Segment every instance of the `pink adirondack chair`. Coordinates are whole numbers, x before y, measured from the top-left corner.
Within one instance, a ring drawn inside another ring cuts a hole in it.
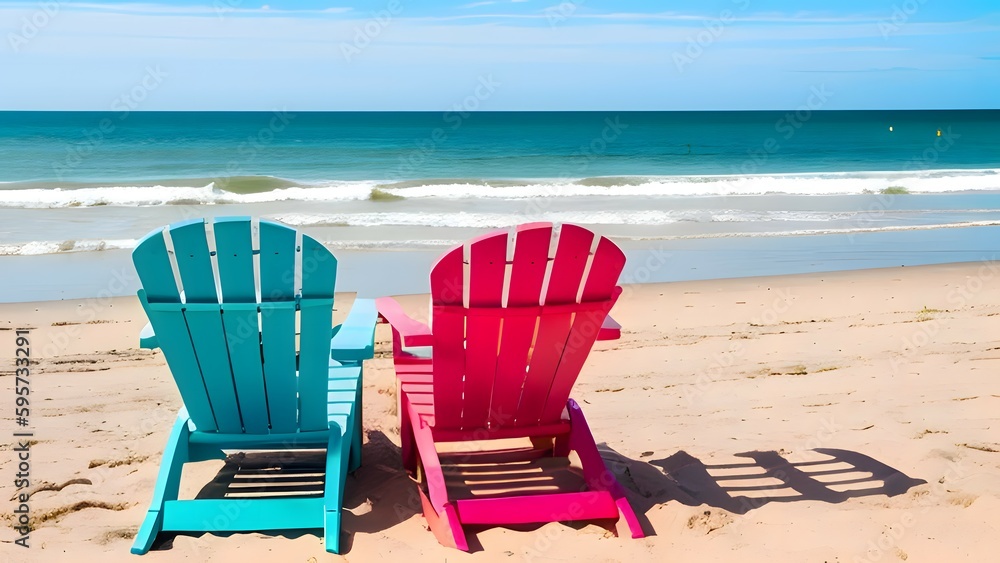
[[[400,385],[399,404],[403,463],[407,470],[427,487],[419,486],[423,511],[432,531],[442,544],[469,551],[463,524],[518,524],[576,520],[605,520],[617,535],[615,525],[622,516],[635,539],[645,535],[620,485],[604,464],[579,406],[568,395],[596,339],[618,339],[621,328],[607,315],[622,290],[616,284],[626,256],[613,242],[575,225],[565,224],[556,230],[549,222],[518,226],[512,240],[507,230],[483,235],[444,254],[431,270],[432,327],[411,319],[391,297],[377,300],[380,316],[392,326],[395,368]],[[571,450],[580,458],[583,485],[566,490],[540,476],[545,462],[558,461],[568,467]],[[463,452],[439,451],[441,443],[530,438],[530,447]],[[515,476],[534,478],[519,489],[505,490],[496,482]],[[468,495],[467,484],[477,483],[487,490]],[[431,355],[412,350],[429,346]]]

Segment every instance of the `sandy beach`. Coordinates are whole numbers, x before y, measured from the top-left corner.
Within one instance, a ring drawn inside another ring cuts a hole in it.
[[[623,326],[622,340],[597,344],[572,394],[580,402],[609,467],[619,476],[651,537],[639,540],[612,536],[595,523],[477,529],[471,555],[440,546],[425,528],[415,487],[401,467],[388,327],[377,329],[377,358],[366,363],[364,413],[366,436],[362,469],[347,479],[344,555],[326,554],[317,531],[162,536],[144,561],[713,561],[990,561],[1000,548],[1000,387],[1000,264],[983,262],[788,276],[627,286],[612,314]],[[138,332],[147,321],[135,297],[0,305],[0,373],[5,387],[0,488],[4,501],[0,561],[140,561],[127,553],[150,500],[163,446],[181,400],[160,352],[138,350]],[[14,544],[15,488],[13,363],[16,328],[29,328],[34,365],[31,374],[30,512],[33,525],[28,550]],[[210,480],[222,481],[234,468],[216,460],[189,467],[180,490],[188,498],[211,493]],[[426,295],[401,299],[412,313],[426,316]],[[349,309],[352,294],[337,300],[337,316]]]

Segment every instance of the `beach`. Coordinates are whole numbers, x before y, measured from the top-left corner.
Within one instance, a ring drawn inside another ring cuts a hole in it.
[[[401,468],[388,327],[378,327],[376,357],[365,365],[363,466],[347,480],[341,556],[324,553],[320,532],[195,534],[164,538],[145,558],[150,561],[240,560],[245,561],[567,561],[989,561],[1000,548],[1000,413],[1000,389],[994,379],[1000,364],[1000,262],[988,261],[777,276],[627,285],[611,315],[623,325],[621,340],[597,343],[574,389],[609,468],[619,477],[650,538],[613,537],[603,527],[587,523],[476,529],[471,555],[440,546],[425,527],[414,485]],[[3,380],[12,381],[15,329],[28,329],[35,362],[31,373],[30,512],[33,524],[28,550],[15,545],[13,502],[4,508],[0,555],[4,561],[123,561],[150,501],[163,447],[181,400],[160,352],[138,350],[138,333],[147,320],[134,296],[0,304],[0,337],[9,344],[0,366]],[[205,484],[228,475],[223,460],[186,467],[181,487],[182,499],[212,492]],[[0,496],[14,496],[15,460],[8,454],[0,462]],[[400,298],[415,316],[427,315],[425,294]],[[654,252],[629,255],[635,277]],[[335,318],[342,319],[354,295],[338,295]],[[3,425],[13,429],[13,391]],[[19,447],[6,432],[3,450]]]

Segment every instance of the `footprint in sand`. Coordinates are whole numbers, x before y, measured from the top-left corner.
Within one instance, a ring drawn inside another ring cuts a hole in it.
[[[706,535],[733,522],[733,518],[729,512],[706,510],[701,513],[692,516],[688,519],[687,526],[689,529],[702,531]]]

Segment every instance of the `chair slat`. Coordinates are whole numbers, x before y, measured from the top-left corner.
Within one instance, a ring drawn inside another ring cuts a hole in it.
[[[331,285],[328,299],[320,299],[314,296],[308,305],[303,305],[300,314],[300,344],[298,389],[300,401],[300,428],[305,431],[322,429],[327,427],[326,405],[315,400],[316,395],[321,396],[327,391],[331,360],[330,356],[333,298]]]
[[[495,425],[513,424],[527,373],[529,351],[538,319],[537,315],[519,317],[511,315],[504,317],[496,374],[490,407]],[[536,306],[541,302],[541,292],[547,263],[552,231],[551,224],[541,223],[519,227],[516,234],[507,304],[509,308]]]
[[[286,301],[293,300],[295,296],[295,242],[296,234],[294,230],[279,224],[267,221],[260,221],[259,227],[260,251],[260,285],[262,301]]]
[[[262,324],[261,340],[264,376],[271,432],[276,433],[293,432],[298,426],[297,413],[298,403],[296,377],[295,331],[295,311],[291,309],[264,309],[261,314]]]
[[[301,248],[301,271],[303,306],[300,313],[300,346],[299,369],[300,425],[305,430],[326,428],[328,424],[326,406],[310,399],[326,392],[330,367],[332,315],[337,267],[337,261],[327,248],[311,237],[303,234]],[[307,306],[307,300],[316,300]]]
[[[468,317],[466,324],[467,335],[462,427],[466,429],[485,428],[489,419],[490,403],[497,365],[500,337],[501,317]],[[498,307],[502,305],[504,278],[506,267],[507,243],[508,237],[506,231],[475,240],[470,245],[470,290],[469,302],[470,308],[481,307]]]
[[[441,414],[436,417],[436,423],[444,427],[459,428],[462,420],[461,406],[465,367],[465,316],[454,312],[440,313],[435,308],[432,312],[434,337],[433,352],[434,357],[435,409]],[[432,297],[434,305],[461,305],[463,301],[464,274],[463,269],[463,247],[457,247],[441,257],[431,270],[430,283]]]
[[[464,287],[463,256],[464,248],[456,247],[441,257],[432,267],[430,275],[430,286],[433,305],[463,305]]]
[[[202,431],[216,431],[217,427],[211,405],[184,316],[178,303],[176,311],[150,309],[145,289],[140,289],[138,296],[157,335],[157,339],[169,368],[175,380],[183,402],[198,429]]]
[[[269,432],[263,374],[260,357],[260,327],[256,308],[238,307],[234,304],[256,304],[256,287],[253,263],[253,247],[250,217],[227,217],[214,219],[215,248],[223,300],[223,325],[237,397],[245,431],[254,434],[265,434]]]
[[[548,254],[552,233],[551,224],[543,223],[526,225],[519,227],[516,233],[515,245],[507,305],[509,307],[528,306],[541,303],[541,293],[544,276],[548,261]]]
[[[196,355],[204,378],[205,386],[209,394],[219,431],[229,433],[241,433],[243,430],[240,411],[238,404],[226,337],[222,324],[222,310],[213,311],[188,311],[184,313],[191,339],[195,344]]]
[[[179,291],[176,285],[173,270],[171,266],[162,228],[149,234],[138,243],[132,254],[132,258],[147,299],[151,302],[179,302]]]
[[[538,424],[540,419],[571,327],[572,313],[564,312],[560,313],[550,313],[540,317],[537,332],[521,397],[516,414],[516,425],[521,426]]]
[[[254,434],[267,434],[269,430],[267,405],[261,356],[259,317],[256,308],[230,307],[223,305],[223,322],[235,384],[245,431]]]
[[[581,227],[569,224],[563,224],[560,230],[558,242],[546,296],[546,304],[570,303],[575,302],[581,284],[583,272],[590,254],[590,250],[593,240],[593,233]]]
[[[196,220],[175,225],[170,228],[170,236],[173,244],[175,256],[184,289],[185,301],[191,303],[218,303],[218,297],[205,228],[204,220]]]
[[[582,296],[582,301],[599,301],[608,299],[614,291],[618,280],[626,261],[626,257],[620,248],[607,238],[602,237],[597,246]]]
[[[227,303],[248,303],[256,301],[256,288],[253,261],[253,248],[251,234],[251,221],[249,217],[228,217],[214,219],[214,231],[216,246],[216,253],[223,299]]]
[[[539,419],[541,423],[549,423],[559,420],[569,398],[570,393],[595,342],[605,318],[620,291],[616,291],[611,299],[605,301],[605,305],[599,309],[583,309],[574,315],[571,328],[543,408]]]
[[[295,335],[296,315],[293,308],[262,308],[261,315],[262,332],[261,336],[264,378],[268,403],[269,418],[272,432],[290,432],[298,427],[298,400],[297,396]],[[291,302],[295,299],[295,231],[282,225],[267,221],[260,221],[259,228],[261,302]]]
[[[326,247],[308,235],[302,235],[301,260],[302,297],[307,298],[333,298],[337,271],[337,260]]]

